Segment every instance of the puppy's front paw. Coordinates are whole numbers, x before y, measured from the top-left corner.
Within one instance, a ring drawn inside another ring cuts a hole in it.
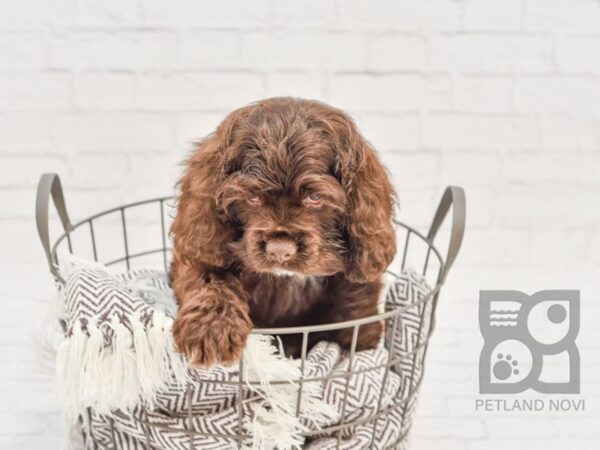
[[[173,326],[173,335],[179,352],[185,355],[191,364],[208,367],[218,363],[229,364],[239,359],[252,326],[247,304],[228,292],[215,292],[205,289],[195,294],[195,298],[187,300],[181,305]]]

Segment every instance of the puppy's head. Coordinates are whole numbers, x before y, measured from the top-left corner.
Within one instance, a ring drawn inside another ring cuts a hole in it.
[[[344,272],[351,281],[364,282],[376,279],[386,268],[395,254],[395,240],[392,224],[393,189],[374,151],[359,133],[350,118],[342,112],[319,102],[286,98],[273,98],[256,103],[233,112],[220,125],[216,131],[202,142],[189,161],[187,170],[180,184],[181,193],[173,229],[176,256],[195,262],[225,268],[237,262],[247,270],[262,273],[295,273],[323,276]]]

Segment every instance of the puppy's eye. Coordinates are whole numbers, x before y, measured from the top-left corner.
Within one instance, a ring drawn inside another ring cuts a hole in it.
[[[248,203],[256,206],[261,204],[261,200],[259,196],[257,195],[250,195],[248,198]]]
[[[304,200],[304,204],[307,206],[311,206],[315,207],[321,205],[323,201],[322,197],[317,193],[311,193],[305,197]]]

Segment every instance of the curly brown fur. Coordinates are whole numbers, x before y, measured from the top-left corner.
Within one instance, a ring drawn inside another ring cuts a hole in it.
[[[171,280],[180,308],[174,326],[174,337],[180,351],[200,366],[233,361],[239,356],[252,326],[265,327],[300,326],[342,321],[365,317],[376,313],[381,276],[395,254],[395,239],[392,223],[394,193],[386,172],[374,151],[345,113],[320,102],[288,98],[272,98],[244,107],[229,114],[215,132],[200,142],[188,162],[186,171],[179,183],[180,192],[176,217],[171,229],[174,240],[174,256],[171,271]],[[382,325],[377,322],[361,327],[357,343],[357,349],[371,348],[379,341]],[[310,336],[309,345],[321,339],[334,340],[347,349],[351,345],[352,329],[344,329]],[[296,356],[300,349],[298,336],[285,336],[287,352]]]

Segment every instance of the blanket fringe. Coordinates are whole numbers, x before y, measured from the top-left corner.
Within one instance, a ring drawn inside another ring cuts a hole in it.
[[[130,410],[140,403],[150,408],[154,404],[158,391],[172,382],[173,378],[182,385],[187,379],[187,368],[181,356],[174,351],[171,329],[172,320],[158,312],[154,312],[151,323],[144,325],[138,316],[128,321],[130,328],[126,327],[116,315],[100,329],[96,324],[88,323],[85,331],[79,326],[75,326],[71,335],[62,342],[57,351],[56,364],[60,389],[69,417],[74,420],[86,407],[91,407],[100,414],[106,414],[116,408]],[[108,331],[112,333],[112,345],[105,346],[105,335]]]
[[[322,382],[303,382],[300,410],[300,416],[296,418],[296,411],[299,387],[298,382],[302,377],[302,373],[299,360],[288,359],[280,354],[272,343],[273,337],[265,335],[251,335],[244,351],[243,378],[251,389],[264,400],[256,404],[253,410],[253,418],[244,425],[253,436],[252,449],[269,449],[289,450],[300,449],[305,440],[301,433],[309,429],[303,421],[311,423],[317,427],[329,422],[337,416],[337,410],[322,399]],[[277,381],[283,381],[286,383],[272,383]]]

